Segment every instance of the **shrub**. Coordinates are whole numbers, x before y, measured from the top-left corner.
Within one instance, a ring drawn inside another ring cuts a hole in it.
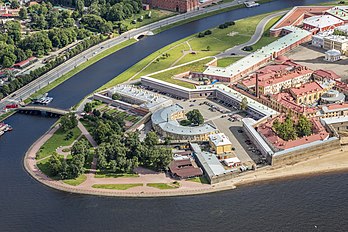
[[[205,37],[205,34],[201,32],[198,34],[198,38],[202,38]]]
[[[206,30],[204,33],[204,35],[208,35],[212,34],[212,31],[210,30]]]

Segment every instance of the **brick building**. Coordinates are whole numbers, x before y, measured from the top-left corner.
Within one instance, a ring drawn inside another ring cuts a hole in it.
[[[198,9],[199,5],[199,0],[143,0],[143,3],[148,4],[152,7],[150,8],[157,8],[172,11],[183,13],[188,12],[193,10]]]

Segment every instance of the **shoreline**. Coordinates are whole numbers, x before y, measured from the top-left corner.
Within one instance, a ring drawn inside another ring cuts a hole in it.
[[[254,184],[264,184],[267,182],[273,182],[288,179],[302,178],[308,176],[320,176],[321,174],[342,173],[348,171],[348,146],[341,149],[332,151],[328,154],[318,157],[313,158],[291,165],[276,167],[268,166],[257,170],[244,173],[230,180],[212,185],[196,183],[189,181],[179,181],[183,187],[170,190],[151,189],[145,185],[124,190],[118,190],[98,189],[83,185],[86,181],[77,186],[73,186],[66,184],[61,181],[54,180],[48,177],[40,171],[36,165],[36,161],[35,157],[38,150],[53,134],[58,128],[57,124],[50,129],[34,143],[30,146],[23,159],[23,165],[28,174],[37,181],[51,188],[62,191],[71,193],[100,196],[123,197],[129,197],[140,198],[145,197],[149,198],[158,197],[189,196],[201,194],[206,194],[223,191],[236,189],[237,188]],[[90,182],[96,181],[109,182],[121,182],[127,180],[127,178],[94,178],[94,174],[85,174]]]

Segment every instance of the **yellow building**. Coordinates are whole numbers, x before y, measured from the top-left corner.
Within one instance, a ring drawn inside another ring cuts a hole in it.
[[[298,88],[291,88],[290,91],[291,94],[294,98],[297,104],[311,104],[319,100],[323,93],[324,94],[326,91],[316,82],[309,82],[311,83],[307,83]]]
[[[217,133],[219,134],[215,134],[209,135],[209,142],[211,147],[215,152],[217,155],[225,153],[230,153],[232,150],[232,144],[226,135],[222,133]]]

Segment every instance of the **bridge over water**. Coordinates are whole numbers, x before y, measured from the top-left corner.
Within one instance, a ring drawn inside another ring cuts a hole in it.
[[[70,112],[69,110],[61,109],[52,107],[44,106],[36,106],[28,105],[30,106],[25,106],[17,108],[15,110],[20,113],[33,114],[43,114],[47,116],[59,116],[64,115]]]

